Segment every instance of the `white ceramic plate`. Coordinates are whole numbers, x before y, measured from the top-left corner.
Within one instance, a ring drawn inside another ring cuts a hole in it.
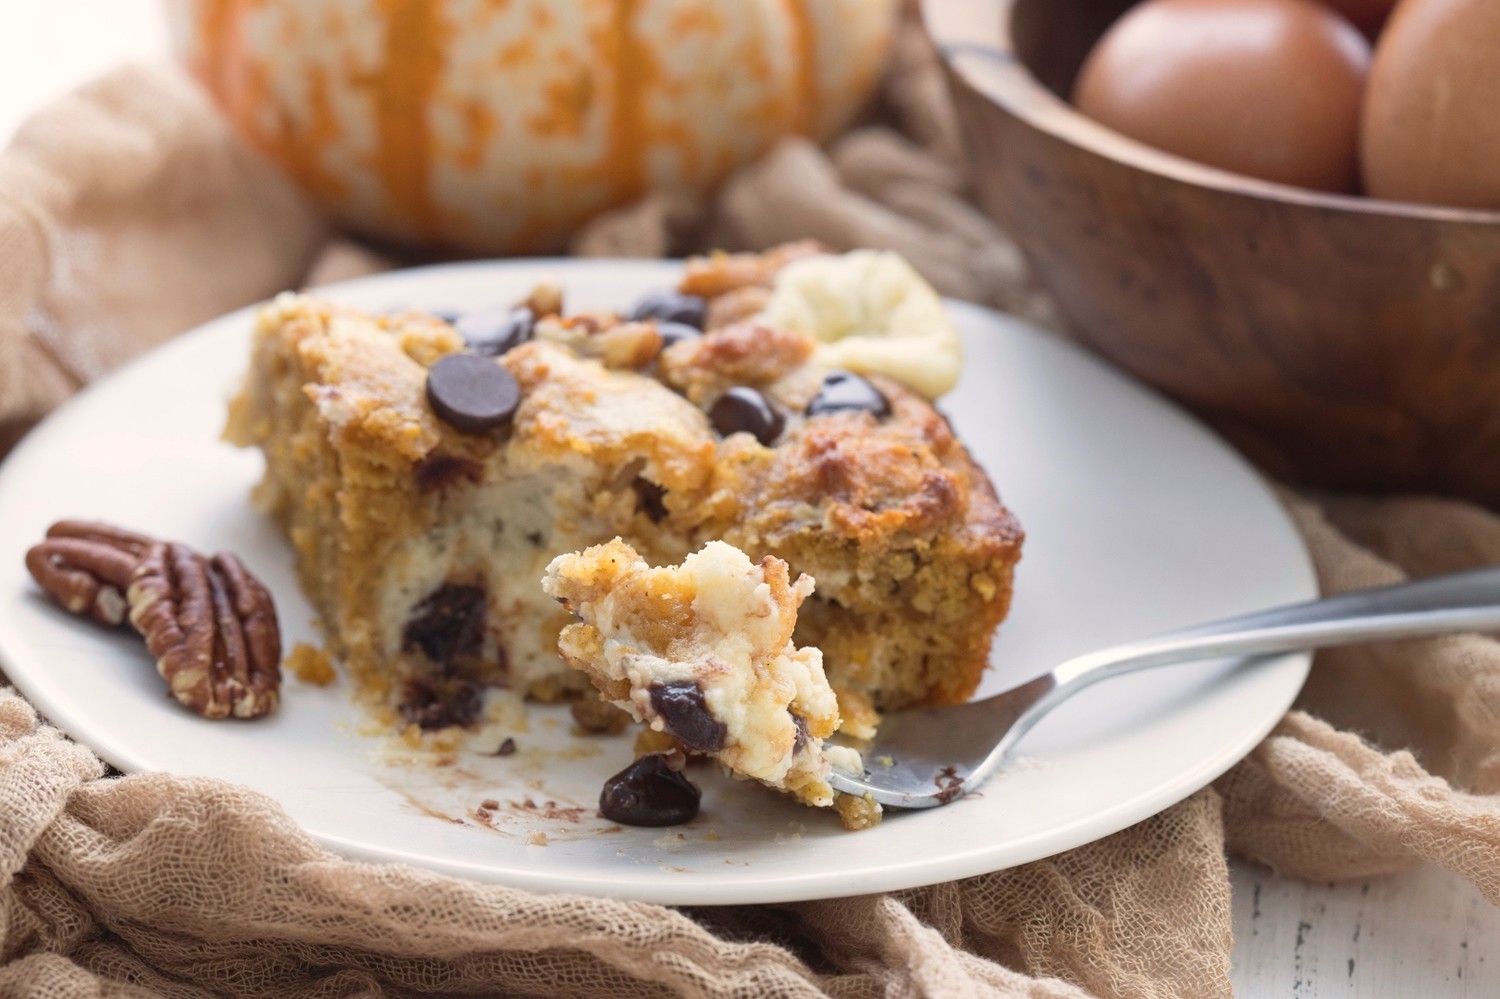
[[[518,886],[687,904],[783,901],[888,890],[982,873],[1044,857],[1122,829],[1189,795],[1248,753],[1285,710],[1306,676],[1307,656],[1291,656],[1252,665],[1200,664],[1145,672],[1092,688],[1054,713],[1023,743],[1019,765],[953,806],[895,815],[873,830],[846,834],[835,819],[699,768],[705,808],[691,824],[667,830],[615,828],[594,813],[600,784],[629,760],[629,738],[573,740],[564,710],[531,707],[515,754],[503,758],[468,752],[447,768],[392,763],[384,739],[363,735],[345,683],[318,689],[287,678],[281,711],[257,723],[204,722],[170,702],[140,641],[70,618],[42,597],[23,569],[23,554],[56,518],[87,517],[242,555],[276,596],[287,643],[316,639],[312,613],[293,580],[289,547],[248,501],[262,459],[218,442],[225,401],[246,361],[250,313],[241,311],[184,335],[95,385],[53,415],[0,467],[0,657],[11,680],[57,725],[126,772],[162,771],[222,777],[264,791],[324,844],[341,853]],[[1073,653],[1157,631],[1316,595],[1309,559],[1277,500],[1247,464],[1191,419],[1077,350],[1005,316],[955,303],[967,354],[963,384],[941,404],[1028,531],[1013,610],[1000,632],[985,690],[995,690],[1033,676]],[[676,282],[677,268],[664,263],[541,261],[443,266],[373,277],[326,289],[335,298],[378,311],[400,304],[469,307],[518,299],[539,279],[562,279],[571,307],[624,307],[647,290]]]

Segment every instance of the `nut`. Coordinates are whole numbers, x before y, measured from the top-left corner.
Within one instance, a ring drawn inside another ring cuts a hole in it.
[[[709,301],[705,330],[710,331],[752,320],[764,310],[772,295],[770,288],[760,285],[750,285],[729,291]]]
[[[563,313],[564,290],[555,283],[545,282],[535,286],[526,300],[521,304],[530,310],[536,318],[559,316]]]
[[[29,550],[25,560],[27,568],[43,590],[74,614],[87,614],[100,623],[110,627],[124,624],[128,610],[126,592],[133,572],[152,543],[149,538],[102,524],[74,521],[61,521],[48,530],[47,539]]]
[[[277,706],[280,677],[280,640],[273,600],[236,557],[222,552],[208,560],[183,544],[159,542],[151,547],[132,575],[127,593],[131,622],[143,636],[176,700],[206,718],[250,718],[267,714]]]
[[[128,620],[142,634],[177,700],[206,718],[257,717],[276,708],[280,676],[280,637],[272,597],[235,556],[222,552],[209,560],[184,545],[160,542],[146,536],[101,523],[62,520],[48,529],[47,538],[27,552],[26,565],[40,587],[69,610],[115,627]]]
[[[711,299],[735,290],[753,286],[770,287],[779,271],[786,265],[799,259],[829,253],[825,247],[812,239],[780,245],[763,253],[731,253],[716,252],[707,256],[690,258],[686,263],[685,274],[678,291]]]

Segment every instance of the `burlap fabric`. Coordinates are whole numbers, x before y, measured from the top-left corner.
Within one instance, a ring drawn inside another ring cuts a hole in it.
[[[1069,853],[1010,871],[889,895],[761,907],[683,910],[475,885],[404,867],[352,863],[323,851],[266,798],[226,783],[162,775],[111,777],[90,753],[45,725],[16,693],[0,689],[0,995],[336,996],[366,994],[1192,997],[1229,995],[1230,908],[1227,850],[1301,877],[1325,880],[1387,872],[1424,860],[1451,868],[1500,900],[1500,645],[1472,635],[1322,654],[1297,708],[1248,759],[1211,787],[1136,827]],[[124,70],[46,111],[22,131],[0,164],[0,433],[11,440],[75,388],[181,328],[303,281],[321,253],[320,277],[381,266],[380,258],[341,245],[329,253],[326,228],[273,171],[239,149],[185,80],[165,70]],[[711,203],[661,196],[612,214],[578,237],[579,253],[663,254],[704,246],[755,247],[809,234],[836,246],[892,246],[908,255],[945,291],[1048,321],[1052,314],[1008,240],[969,206],[951,116],[920,40],[904,37],[882,97],[879,121],[824,150],[791,142],[730,182]],[[1500,518],[1474,507],[1436,499],[1356,499],[1285,494],[1329,592],[1500,560]]]

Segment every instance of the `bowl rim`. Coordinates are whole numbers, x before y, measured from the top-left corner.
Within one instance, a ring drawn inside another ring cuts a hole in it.
[[[922,21],[949,73],[1031,127],[1059,141],[1111,161],[1185,184],[1233,195],[1248,196],[1331,211],[1461,223],[1500,223],[1500,211],[1450,207],[1348,194],[1327,193],[1259,179],[1202,164],[1134,140],[1091,119],[1043,85],[1018,56],[1012,34],[1011,15],[1020,0],[921,0]]]

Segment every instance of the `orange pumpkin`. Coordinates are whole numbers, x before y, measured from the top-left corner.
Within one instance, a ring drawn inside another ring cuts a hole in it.
[[[174,34],[188,63],[242,133],[281,164],[341,221],[363,232],[398,241],[497,254],[556,249],[587,218],[654,188],[705,188],[789,133],[827,137],[843,126],[873,88],[887,50],[899,0],[172,0]]]

